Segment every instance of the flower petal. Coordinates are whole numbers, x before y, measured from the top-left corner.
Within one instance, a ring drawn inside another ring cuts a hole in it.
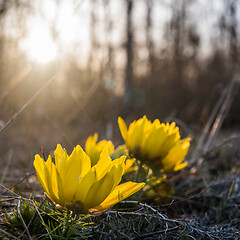
[[[67,169],[65,169],[66,172],[64,181],[63,183],[64,195],[66,202],[70,202],[72,200],[76,193],[80,179],[84,177],[91,167],[91,163],[89,158],[82,149],[79,145],[74,148],[74,149],[67,162]]]
[[[118,117],[118,123],[122,136],[125,142],[127,140],[128,136],[128,132],[126,124],[124,120],[120,117]]]
[[[48,187],[50,195],[49,195],[52,200],[56,203],[63,205],[64,203],[63,192],[61,191],[62,189],[62,182],[61,180],[58,172],[55,165],[52,160],[52,158],[49,154],[47,161],[45,162],[45,166],[47,170],[46,172]]]
[[[39,181],[45,192],[49,195],[49,193],[48,186],[46,180],[46,168],[44,162],[44,161],[38,154],[36,155],[35,156],[34,165]]]
[[[59,173],[61,177],[61,179],[65,179],[64,178],[66,171],[66,162],[68,158],[68,156],[66,150],[62,148],[63,147],[59,144],[57,144],[56,150],[54,152],[56,168],[57,168]]]
[[[126,182],[116,187],[102,203],[98,206],[93,209],[99,210],[103,210],[109,208],[120,201],[121,201],[126,198],[140,190],[145,184],[145,183]]]
[[[161,156],[162,156],[162,146],[167,137],[167,133],[165,132],[163,127],[161,127],[151,132],[148,137],[142,145],[141,147],[142,151],[142,154],[147,158],[155,158]]]
[[[96,165],[95,164],[93,168],[97,169],[96,170],[98,180],[99,180],[110,170],[112,165],[112,161],[110,157],[109,156],[108,148],[105,147],[100,155],[100,158]]]
[[[127,143],[126,143],[128,147],[130,152],[133,153],[133,152],[135,148],[136,147],[141,145],[143,139],[143,135],[145,124],[145,118],[141,119],[140,119],[141,121],[138,120],[136,123],[132,123],[129,128],[129,138]]]
[[[90,188],[88,192],[84,201],[85,204],[88,209],[91,208],[98,206],[98,205],[104,201],[111,191],[114,181],[113,182],[114,176],[112,172],[108,173],[100,180],[94,183]]]
[[[80,181],[78,186],[76,192],[75,196],[73,200],[76,201],[81,201],[83,204],[89,190],[94,183],[97,182],[97,178],[96,169],[94,168],[92,168]]]
[[[187,154],[188,153],[188,149],[190,145],[189,138],[185,139],[184,139],[179,143],[172,148],[167,155],[162,161],[161,163],[164,170],[165,171],[167,172],[175,170],[179,170],[183,168],[187,165],[187,163],[183,163],[182,162]],[[185,164],[180,166],[181,163],[183,164]]]
[[[120,182],[122,178],[123,173],[124,175],[125,167],[125,162],[126,156],[122,156],[121,158],[117,159],[112,162],[112,167],[110,171],[113,175],[114,176],[113,181],[112,191],[114,188],[115,190],[115,188]]]
[[[124,174],[127,173],[130,168],[131,166],[132,168],[132,166],[136,160],[135,158],[131,159],[126,159],[125,164],[125,169]]]

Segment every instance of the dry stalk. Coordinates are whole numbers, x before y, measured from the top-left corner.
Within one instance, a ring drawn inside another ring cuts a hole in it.
[[[235,96],[236,90],[235,86],[239,78],[239,67],[237,67],[233,76],[228,86],[227,87],[226,95],[222,104],[219,112],[216,118],[211,130],[207,141],[203,149],[203,154],[205,154],[211,146],[221,127],[223,122],[227,115],[231,105]]]
[[[108,226],[113,229],[113,230],[117,232],[121,235],[128,239],[128,240],[132,240],[133,239],[124,233],[120,231],[116,228],[106,222],[102,220],[101,221],[102,223]]]
[[[217,144],[211,148],[205,153],[204,157],[211,153],[213,151],[219,150],[220,148],[229,143],[235,141],[240,140],[240,134],[235,134],[237,135],[232,136],[228,138],[227,138],[221,142]]]
[[[153,236],[155,235],[155,236],[159,234],[165,233],[166,231],[167,230],[159,230],[161,231],[156,231],[151,233],[145,234],[141,236],[139,236],[135,238],[131,239],[134,240],[142,239]],[[169,228],[167,231],[167,232],[173,231],[178,229],[181,227],[179,226],[174,226],[176,227]]]
[[[27,172],[24,177],[21,178],[21,179],[11,186],[11,189],[15,188],[18,184],[22,183],[23,181],[27,179],[31,176],[35,174],[35,169],[34,171],[28,174]],[[9,190],[10,189],[6,189],[6,191],[2,194],[6,194]]]
[[[239,75],[240,69],[238,65],[235,69],[231,79],[227,85],[223,90],[210,115],[207,122],[204,127],[203,131],[198,141],[196,148],[195,148],[191,158],[194,164],[196,160],[198,165],[201,165],[202,160],[201,156],[206,154],[211,147],[221,127],[224,120],[225,119],[230,108],[236,93],[236,84],[239,79]]]
[[[18,239],[18,238],[7,232],[0,228],[0,232],[1,232],[6,235],[10,237],[12,239]]]
[[[17,212],[25,229],[25,230],[18,238],[18,239],[22,239],[21,238],[24,234],[26,230],[28,236],[30,240],[32,240],[32,238],[29,231],[27,226],[23,218],[22,217],[20,209],[21,203],[21,199],[19,199],[18,202],[17,208]]]
[[[33,96],[16,112],[3,126],[0,130],[0,133],[2,133],[16,117],[31,103],[45,88],[54,80],[56,76],[55,75],[49,79]]]

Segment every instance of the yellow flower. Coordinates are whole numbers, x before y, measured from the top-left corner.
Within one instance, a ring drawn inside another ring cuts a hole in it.
[[[91,166],[94,166],[98,161],[100,157],[100,155],[104,148],[107,148],[110,156],[114,159],[117,158],[115,156],[119,155],[120,158],[119,152],[123,153],[123,148],[125,148],[125,146],[119,146],[114,152],[114,146],[112,142],[111,141],[103,140],[97,143],[98,138],[98,134],[96,132],[93,136],[89,136],[85,144],[85,150],[88,156],[90,157],[91,161]],[[125,172],[123,173],[126,173],[133,164],[135,161],[135,159],[126,159],[125,162]]]
[[[87,214],[96,211],[101,211],[107,209],[122,200],[133,194],[142,188],[145,183],[128,182],[118,185],[120,183],[125,167],[124,165],[125,157],[121,157],[112,161],[106,147],[101,153],[99,161],[92,168],[90,159],[79,145],[75,147],[71,155],[69,157],[65,149],[64,150],[59,143],[54,153],[55,157],[55,164],[54,164],[50,155],[45,162],[38,154],[35,156],[34,165],[38,178],[43,188],[47,195],[54,203],[79,213]]]
[[[162,123],[157,119],[152,122],[150,121],[145,116],[138,120],[131,123],[128,130],[124,120],[120,117],[118,118],[118,122],[121,133],[130,154],[140,160],[144,163],[156,169],[166,172],[176,171],[181,169],[187,166],[187,162],[182,162],[187,154],[190,144],[190,138],[181,139],[180,137],[179,130],[175,123],[167,124]]]
[[[112,142],[111,141],[103,140],[97,143],[98,138],[98,134],[96,133],[95,132],[94,136],[89,136],[87,140],[86,141],[85,146],[85,150],[88,156],[90,157],[92,166],[94,166],[98,161],[100,157],[100,155],[102,151],[105,147],[107,148],[110,155],[112,154],[114,150],[114,146]]]

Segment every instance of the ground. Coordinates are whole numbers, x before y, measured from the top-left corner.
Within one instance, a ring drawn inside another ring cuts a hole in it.
[[[217,140],[205,155],[200,155],[195,159],[188,158],[189,164],[187,168],[172,174],[169,177],[169,181],[174,188],[174,192],[168,199],[164,198],[157,202],[138,202],[138,199],[124,201],[116,205],[111,209],[98,216],[90,216],[85,222],[94,222],[94,228],[89,228],[83,231],[92,239],[240,239],[240,166],[239,162],[240,156],[240,138],[234,130],[222,131]],[[24,231],[22,238],[27,240],[27,234],[23,227],[14,232],[15,226],[11,226],[4,216],[6,212],[10,213],[15,209],[20,209],[19,205],[23,204],[28,198],[34,199],[40,203],[43,199],[43,191],[39,183],[32,167],[28,167],[30,163],[20,164],[11,163],[13,152],[9,151],[6,155],[7,162],[2,164],[1,173],[1,183],[0,187],[1,207],[0,223],[1,225],[0,235],[2,239],[13,239],[20,236]],[[192,150],[189,155],[192,156],[194,150]],[[26,169],[31,169],[27,173]],[[195,144],[193,141],[193,149]]]

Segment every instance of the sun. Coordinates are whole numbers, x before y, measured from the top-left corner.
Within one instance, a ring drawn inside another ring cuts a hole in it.
[[[76,57],[76,46],[83,52],[82,56],[87,54],[90,48],[88,21],[84,12],[88,8],[87,4],[80,12],[80,5],[68,0],[63,0],[58,3],[54,1],[36,1],[34,7],[36,10],[33,14],[28,17],[28,21],[26,23],[26,36],[20,40],[20,47],[32,61],[38,62],[46,64],[58,58],[62,58],[71,55]],[[54,40],[51,33],[54,32]],[[80,59],[88,59],[83,57]]]
[[[57,48],[56,44],[52,39],[49,31],[48,30],[47,26],[40,22],[36,23],[35,22],[34,28],[29,31],[29,32],[25,39],[22,40],[21,46],[27,53],[31,59],[44,64],[49,62],[55,59],[57,55]]]

